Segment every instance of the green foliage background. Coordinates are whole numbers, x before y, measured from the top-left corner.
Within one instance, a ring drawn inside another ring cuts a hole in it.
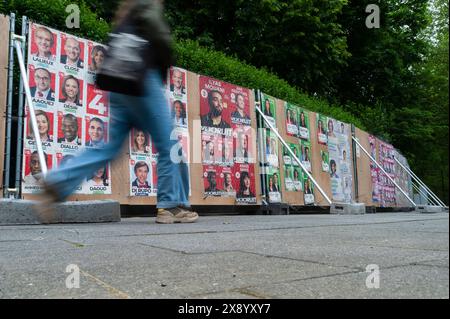
[[[271,95],[355,125],[392,143],[407,157],[412,167],[437,194],[448,201],[448,2],[443,0],[385,0],[378,3],[381,15],[381,29],[368,29],[365,25],[367,0],[234,0],[220,1],[198,0],[166,0],[166,14],[176,40],[177,65],[197,73],[214,77],[249,88],[258,88]],[[14,11],[19,17],[25,15],[37,22],[96,41],[105,41],[119,0],[0,0],[0,12],[7,14]],[[65,29],[66,6],[73,3],[80,5],[81,29]]]

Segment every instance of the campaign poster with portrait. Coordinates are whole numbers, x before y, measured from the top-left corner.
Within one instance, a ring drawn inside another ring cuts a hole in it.
[[[268,196],[269,194],[269,202],[272,203],[277,203],[281,202],[281,191],[280,174],[278,169],[274,167],[267,167],[265,170],[266,174],[265,174]]]
[[[312,163],[311,154],[311,143],[308,141],[304,140],[300,140],[300,144],[302,159],[302,163],[308,172],[312,172],[312,166],[311,161]]]
[[[132,156],[138,157],[138,156],[145,160],[151,156],[151,142],[150,135],[146,132],[140,129],[132,128],[129,135],[129,149]]]
[[[321,150],[320,152],[321,154],[321,162],[322,172],[329,172],[329,153],[326,151]]]
[[[217,147],[217,141],[218,137],[214,134],[202,133],[201,137],[202,139],[202,163],[205,164],[210,164],[208,165],[214,164],[216,158],[215,154]],[[220,140],[223,136],[219,136]]]
[[[171,66],[168,72],[167,86],[167,90],[169,94],[170,99],[175,100],[179,100],[185,102],[187,101],[187,71],[184,69]]]
[[[271,125],[275,128],[276,128],[276,121],[277,117],[276,110],[276,102],[275,98],[263,93],[261,93],[261,110]],[[263,127],[264,127],[268,128],[269,126],[263,120],[264,124]]]
[[[23,193],[40,193],[42,190],[42,184],[41,186],[42,178],[42,170],[37,150],[24,149],[24,158],[22,170],[23,171],[22,188]],[[46,163],[48,169],[50,170],[53,166],[53,155],[46,152],[44,152],[44,156]]]
[[[317,113],[316,116],[316,125],[318,142],[319,144],[326,145],[327,143],[327,132],[326,128],[327,122],[327,117],[321,114]]]
[[[292,165],[292,161],[293,163],[294,161],[291,154],[288,149],[283,145],[282,144],[283,158],[283,164],[286,165]],[[290,143],[287,144],[290,146],[292,146],[292,144]]]
[[[278,139],[276,135],[274,133],[267,129],[265,132],[265,143],[266,149],[265,153],[266,157],[266,162],[267,162],[269,166],[278,168],[279,166],[278,153]]]
[[[43,110],[39,109],[35,109],[35,116],[38,128],[39,135],[41,142],[42,147],[44,151],[52,153],[53,149],[53,144],[55,140],[54,131],[54,116],[53,112]],[[31,117],[28,107],[25,110],[25,147],[29,149],[37,149],[35,138],[31,123]]]
[[[285,109],[285,115],[286,131],[288,136],[293,136],[297,137],[299,135],[298,128],[298,107],[285,101],[284,105]]]
[[[222,196],[224,192],[221,187],[223,184],[223,178],[220,174],[222,170],[220,166],[212,165],[203,165],[203,171],[204,191],[205,195],[210,196]]]
[[[241,125],[234,128],[233,133],[233,138],[234,142],[233,146],[234,154],[234,163],[254,163],[255,161],[254,155],[252,154],[253,146],[253,140],[252,138],[253,130],[251,126],[245,126]]]
[[[291,165],[285,165],[284,168],[284,175],[285,185],[286,191],[293,191],[295,190],[293,180],[293,166]]]
[[[304,201],[305,205],[313,205],[315,201],[314,194],[314,185],[310,178],[306,175],[308,174],[303,174],[303,183]]]
[[[130,192],[131,196],[147,197],[152,195],[152,186],[153,182],[152,175],[153,171],[151,162],[148,160],[143,160],[130,158],[129,162],[130,174]]]
[[[106,53],[107,47],[101,44],[90,41],[87,41],[87,75],[86,79],[88,83],[93,84],[95,83],[97,73],[103,63]]]
[[[107,164],[102,166],[93,172],[92,175],[88,176],[82,185],[83,193],[86,193],[94,195],[100,195],[111,194],[111,179],[110,166],[111,165]]]
[[[236,194],[236,202],[240,204],[257,204],[256,193],[256,187],[255,182],[256,178],[254,168],[254,164],[244,164],[238,163],[233,167],[234,174],[234,178]]]
[[[310,112],[305,109],[300,107],[299,109],[298,107],[298,115],[299,113],[298,120],[299,118],[298,127],[298,137],[305,140],[309,140],[310,138],[310,126],[309,113]]]
[[[83,119],[79,116],[70,113],[66,113],[62,111],[57,111],[57,140],[56,149],[63,153],[76,153],[81,149],[82,145],[82,137]]]
[[[189,132],[182,128],[175,128],[171,134],[171,140],[177,141],[175,145],[172,146],[171,153],[171,159],[176,163],[189,163],[190,154],[189,151]],[[224,158],[219,159],[222,161]]]
[[[169,103],[171,111],[171,115],[173,126],[177,127],[178,128],[180,127],[188,129],[187,109],[187,103],[182,101],[183,100],[175,99],[169,99]]]
[[[250,97],[250,90],[215,79],[199,75],[200,112],[202,137],[202,161],[204,165],[204,195],[236,197],[236,192],[224,191],[224,185],[229,191],[232,186],[236,187],[235,172],[231,177],[228,171],[236,172],[237,168],[241,164],[253,163],[255,154],[252,154],[253,140],[253,131],[251,130],[250,109],[249,101]],[[249,182],[252,186],[256,183],[253,174]],[[231,186],[225,178],[234,180]]]
[[[109,126],[108,119],[106,118],[86,114],[84,118],[85,125],[84,138],[85,147],[96,148],[102,148],[108,141],[108,132],[109,132],[108,128]]]
[[[72,35],[66,33],[60,32],[60,38],[61,46],[59,63],[60,61],[60,70],[67,74],[72,75],[76,77],[85,77],[85,64],[84,60],[85,54],[85,40]]]
[[[55,106],[55,101],[57,100],[56,93],[56,77],[55,73],[51,69],[47,69],[42,67],[36,67],[30,63],[28,66],[30,91],[32,98],[33,105],[37,108],[52,110]]]
[[[304,191],[303,190],[303,182],[302,175],[303,177],[302,170],[300,167],[293,167],[293,182],[294,190],[298,192]]]
[[[225,166],[218,166],[216,167],[216,171],[220,176],[220,180],[224,183],[218,187],[223,191],[222,196],[229,197],[235,197],[236,195],[236,184],[235,179],[236,177],[234,176],[233,167]]]
[[[203,76],[199,76],[200,102],[200,108],[201,126],[202,132],[215,135],[232,136],[231,118],[230,109],[232,104],[231,97],[231,87],[232,85],[222,81]]]
[[[338,139],[335,137],[328,137],[329,166],[329,170],[331,187],[331,191],[333,200],[340,202],[344,202],[344,198],[342,182],[340,170],[340,165],[341,163],[339,153],[340,153],[339,148]]]
[[[34,23],[29,23],[27,66],[32,97],[35,109],[38,128],[43,145],[44,152],[55,161],[54,167],[59,166],[84,148],[89,136],[89,128],[86,121],[86,117],[92,118],[97,117],[103,121],[103,133],[96,133],[96,137],[103,136],[103,141],[107,142],[109,117],[109,100],[108,93],[101,91],[94,87],[95,76],[94,63],[98,66],[102,63],[101,51],[94,49],[99,44]],[[104,173],[104,185],[96,189],[85,187],[87,180],[74,191],[81,194],[106,194],[111,192],[110,167],[108,166]],[[33,152],[36,148],[33,134],[31,129],[29,109],[26,104],[23,133],[24,139],[24,153]],[[25,169],[28,165],[23,156],[23,174],[22,193],[32,193],[33,189],[27,186],[27,182],[33,182],[29,178],[25,179],[26,174]]]
[[[84,107],[83,109],[84,89],[83,91],[84,83],[83,79],[73,75],[59,72],[59,97],[58,101],[60,105],[59,107],[66,112],[74,114],[81,115],[86,112]]]
[[[59,53],[59,31],[46,27],[42,25],[31,23],[29,30],[29,44],[28,61],[37,67],[37,68],[54,69],[56,68],[56,58]]]

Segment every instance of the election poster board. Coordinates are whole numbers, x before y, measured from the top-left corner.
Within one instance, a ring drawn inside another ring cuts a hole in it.
[[[350,128],[347,124],[331,118],[328,118],[327,123],[328,146],[329,166],[329,170],[331,186],[332,199],[337,202],[348,203],[352,202],[352,174],[351,165],[352,167],[351,158],[351,153],[349,133]]]
[[[266,192],[268,203],[278,203],[282,201],[281,190],[281,180],[280,171],[283,167],[279,160],[279,143],[277,135],[269,129],[267,124],[263,120],[261,131],[262,129],[263,141],[262,145],[263,149],[260,149],[265,160],[261,163],[260,162],[262,177],[261,181],[266,184]],[[263,107],[263,112],[267,119],[275,129],[277,126],[277,103],[276,99],[262,92],[260,97]],[[292,160],[290,157],[289,160],[292,164]]]
[[[296,137],[299,135],[298,118],[298,107],[295,105],[285,102],[285,122],[287,135]]]
[[[299,113],[298,120],[299,118],[298,127],[298,137],[304,140],[310,140],[310,120],[309,111],[301,107],[298,107],[298,115]]]
[[[411,198],[413,198],[413,190],[412,181],[406,169],[404,169],[401,165],[394,161],[394,173],[396,182],[407,195]],[[411,205],[408,200],[401,192],[396,190],[395,197],[396,202],[398,207],[407,207]],[[394,150],[394,156],[404,167],[409,168],[409,165],[406,159],[398,150]]]
[[[327,131],[326,129],[327,117],[321,114],[316,113],[316,126],[317,136],[317,140],[319,144],[326,145],[327,143]]]
[[[176,67],[170,67],[167,73],[167,78],[165,82],[165,90],[166,104],[169,110],[172,129],[170,139],[176,142],[173,148],[174,153],[170,156],[178,163],[185,163],[189,164],[190,152],[189,142],[188,115],[188,91],[187,70]],[[157,165],[158,161],[158,151],[149,134],[150,133],[134,128],[130,131],[129,138],[129,161],[130,185],[129,196],[150,197],[156,197],[158,189]],[[189,186],[189,194],[191,194]]]
[[[204,76],[199,76],[200,121],[201,125],[201,150],[202,156],[204,196],[210,196],[235,198],[236,204],[256,204],[256,184],[255,171],[254,136],[250,114],[250,90],[219,80]]]
[[[378,162],[383,168],[386,173],[395,181],[394,160],[394,147],[390,144],[377,139],[378,147]],[[380,201],[381,207],[391,207],[396,206],[396,189],[394,184],[390,180],[383,172],[379,172],[380,194]]]
[[[27,68],[29,76],[29,82],[39,133],[49,169],[63,165],[65,161],[87,148],[101,148],[108,142],[110,117],[109,112],[109,94],[97,88],[95,84],[96,71],[103,61],[106,51],[103,45],[62,32],[34,23],[29,23],[29,38],[27,60]],[[37,150],[35,138],[31,127],[29,109],[26,104],[25,111],[24,136],[24,145],[22,193],[31,194],[40,192],[41,168],[39,162],[34,161]],[[110,165],[108,164],[96,171],[82,182],[76,190],[77,194],[111,194],[111,174]]]
[[[381,175],[378,166],[372,161],[370,161],[370,171],[372,186],[372,202],[377,204],[381,204],[381,188],[382,186],[380,177]],[[379,161],[379,156],[377,156],[377,140],[375,136],[369,135],[368,137],[369,147],[368,151],[373,159]]]

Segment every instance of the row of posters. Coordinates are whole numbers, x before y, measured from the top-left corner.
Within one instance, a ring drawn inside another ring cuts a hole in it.
[[[264,156],[264,160],[260,163],[261,169],[261,182],[265,184],[266,193],[267,199],[269,203],[278,203],[282,201],[281,192],[281,184],[279,154],[279,143],[276,134],[270,130],[269,126],[264,120],[262,123],[262,143],[260,146],[260,151]],[[261,93],[260,99],[262,107],[262,112],[272,127],[277,128],[276,118],[277,120],[276,103],[275,98],[263,93]]]
[[[413,199],[413,189],[411,178],[406,170],[400,166],[396,161],[394,165],[395,177],[395,181],[402,189],[406,193]],[[396,202],[398,206],[402,207],[406,207],[410,206],[410,202],[408,200],[400,191],[396,191]],[[408,163],[405,157],[398,152],[399,151],[394,150],[394,155],[397,160],[405,167],[409,168]]]
[[[204,192],[205,196],[234,197],[237,204],[256,204],[256,187],[254,163],[255,163],[254,139],[250,114],[250,90],[205,76],[199,76],[199,86],[201,129],[203,177]]]
[[[48,169],[52,169],[71,159],[80,151],[85,148],[101,148],[108,142],[110,121],[109,114],[109,102],[108,93],[98,89],[95,85],[95,78],[97,70],[103,61],[106,50],[103,45],[67,34],[38,24],[30,23],[27,62],[27,66],[30,89],[40,136]],[[22,193],[40,193],[41,168],[39,163],[35,138],[32,129],[28,105],[25,110]],[[108,164],[95,172],[78,187],[75,193],[88,194],[111,194],[111,176],[110,165]]]
[[[137,129],[131,129],[129,139],[129,150],[130,196],[146,197],[153,196],[157,196],[158,186],[157,168],[158,152],[148,133]],[[178,141],[175,147],[179,157],[179,162],[188,163],[189,157],[188,105],[187,94],[188,87],[187,83],[187,71],[183,69],[175,67],[171,67],[168,71],[165,88],[165,93],[172,120],[172,131],[171,138]]]
[[[368,138],[371,156],[381,165],[384,170],[411,199],[413,192],[411,179],[406,170],[405,170],[396,162],[394,158],[398,159],[405,167],[409,167],[407,161],[391,144],[382,141],[370,134]],[[396,207],[394,206],[406,207],[411,204],[408,200],[396,187],[376,164],[371,161],[370,166],[372,185],[372,201],[379,204],[382,207]]]
[[[381,207],[385,207],[396,206],[396,190],[395,186],[389,179],[386,174],[381,173],[378,179],[380,194],[380,203]],[[378,162],[383,168],[386,173],[393,179],[395,179],[395,175],[394,166],[395,163],[394,158],[394,147],[387,143],[378,140],[378,152],[379,150]]]
[[[349,125],[328,117],[327,143],[328,149],[328,164],[331,186],[331,192],[333,200],[337,202],[350,203],[352,199],[352,187],[353,183],[352,179],[351,162],[351,153],[349,134]],[[339,127],[339,130],[334,130],[334,127]]]
[[[310,138],[310,125],[309,112],[305,109],[290,103],[284,102],[286,134],[297,139],[297,144],[289,143],[289,147],[297,158],[301,161],[301,163],[309,173],[312,173],[312,157],[311,159],[312,152]],[[313,184],[307,174],[303,171],[298,163],[287,149],[283,145],[283,155],[285,183],[285,187],[287,191],[303,192],[305,205],[314,204]],[[300,178],[300,183],[296,180]]]

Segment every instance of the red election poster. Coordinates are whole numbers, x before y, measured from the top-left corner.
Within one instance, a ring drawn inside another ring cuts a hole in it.
[[[220,172],[218,173],[216,169],[218,167],[214,165],[203,165],[203,175],[205,195],[212,196],[221,196],[223,193],[223,189],[222,191],[221,187],[223,184],[223,176],[221,179]]]
[[[53,67],[55,64],[57,52],[58,42],[58,32],[50,28],[41,25],[35,24],[30,24],[30,55],[31,61],[36,64],[43,64],[49,67]]]
[[[57,130],[58,128],[57,141],[59,148],[63,151],[72,152],[72,153],[78,150],[81,144],[82,124],[82,118],[75,115],[71,113],[65,113],[61,111],[58,111]]]
[[[95,116],[90,116],[86,115],[85,118],[85,139],[84,139],[86,147],[103,147],[108,140],[108,124],[107,119]]]
[[[50,143],[54,142],[54,114],[51,112],[38,109],[35,111],[35,115],[38,129],[40,138],[45,152],[46,148],[53,146]],[[30,113],[28,108],[26,108],[26,133],[25,137],[26,141],[26,147],[35,148],[35,139],[31,123],[31,118]]]
[[[235,184],[236,196],[236,202],[243,204],[256,204],[256,192],[255,183],[254,164],[235,164],[234,171]]]
[[[87,97],[86,112],[89,114],[102,116],[107,117],[109,116],[109,105],[108,92],[99,89],[93,84],[87,83]]]
[[[84,68],[85,64],[84,59],[84,49],[85,45],[84,40],[71,35],[60,32],[61,44],[60,63],[65,71],[72,74],[75,73],[82,72]]]
[[[33,65],[28,65],[29,77],[29,82],[30,90],[33,102],[36,107],[46,108],[50,108],[54,107],[55,102],[56,98],[56,78],[55,73],[48,69],[40,67],[36,67]]]

